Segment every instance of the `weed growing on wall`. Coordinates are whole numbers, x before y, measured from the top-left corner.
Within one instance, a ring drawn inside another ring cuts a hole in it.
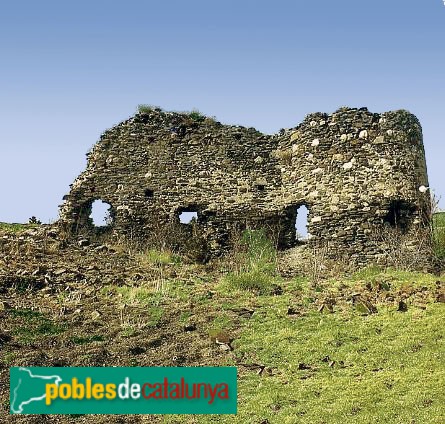
[[[196,109],[194,109],[188,114],[191,119],[196,122],[201,122],[205,120],[206,118],[206,116]]]
[[[139,114],[149,113],[153,111],[154,110],[160,110],[162,109],[157,106],[146,104],[139,104],[137,109]]]

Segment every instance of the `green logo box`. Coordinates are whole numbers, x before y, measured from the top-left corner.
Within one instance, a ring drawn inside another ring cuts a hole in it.
[[[10,414],[237,414],[237,367],[11,367],[10,372]]]

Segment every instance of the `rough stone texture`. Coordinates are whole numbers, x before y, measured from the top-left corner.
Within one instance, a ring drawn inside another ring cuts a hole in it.
[[[218,255],[229,249],[232,235],[245,228],[265,227],[274,232],[280,249],[297,245],[295,222],[298,207],[305,204],[309,210],[308,229],[310,236],[306,246],[310,248],[325,243],[329,255],[334,258],[339,252],[350,255],[352,262],[364,264],[377,260],[382,252],[374,236],[388,227],[397,227],[416,243],[417,230],[427,226],[430,214],[430,199],[421,127],[416,117],[403,110],[379,114],[371,113],[366,109],[342,108],[330,115],[319,113],[309,114],[300,125],[273,135],[265,135],[252,128],[224,125],[212,119],[191,114],[167,112],[157,109],[138,114],[103,133],[99,141],[88,154],[88,167],[74,182],[60,210],[60,223],[74,233],[93,230],[90,214],[93,201],[99,199],[110,204],[111,223],[109,230],[113,235],[144,241],[149,245],[158,237],[177,248],[189,248],[194,241],[209,255]],[[178,217],[182,211],[197,211],[197,221],[190,224],[181,224]]]

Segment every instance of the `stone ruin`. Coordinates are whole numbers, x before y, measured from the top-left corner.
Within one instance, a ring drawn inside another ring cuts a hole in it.
[[[99,232],[153,246],[161,241],[170,248],[186,250],[199,247],[205,257],[214,257],[230,250],[233,237],[248,228],[265,228],[274,235],[278,249],[285,249],[304,244],[304,248],[315,248],[323,244],[329,257],[336,258],[340,253],[348,256],[351,262],[361,265],[376,262],[383,254],[377,235],[392,227],[400,230],[414,247],[419,243],[417,230],[428,227],[430,216],[430,199],[421,126],[415,116],[403,110],[379,114],[370,112],[365,108],[342,108],[331,114],[311,113],[297,126],[272,135],[263,134],[253,128],[226,125],[195,112],[189,113],[165,112],[158,108],[143,110],[127,120],[106,131],[88,154],[88,168],[75,180],[60,209],[60,223],[73,234]],[[95,228],[90,217],[93,202],[99,199],[110,205],[108,227]],[[295,229],[296,216],[303,205],[308,208],[308,241],[300,240]],[[186,225],[180,222],[181,212],[195,212],[196,218]]]

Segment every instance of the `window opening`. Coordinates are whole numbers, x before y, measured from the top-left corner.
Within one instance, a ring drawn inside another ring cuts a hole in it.
[[[296,212],[295,222],[296,238],[297,241],[305,241],[309,238],[309,234],[307,229],[308,219],[309,209],[304,205],[300,205],[302,206],[297,207]]]
[[[190,224],[193,220],[197,221],[198,217],[198,215],[196,211],[184,211],[179,214],[179,216],[180,222],[183,224]]]
[[[111,205],[101,200],[95,200],[92,204],[90,218],[92,219],[94,226],[99,227],[104,227],[112,225],[113,219],[111,212]]]

